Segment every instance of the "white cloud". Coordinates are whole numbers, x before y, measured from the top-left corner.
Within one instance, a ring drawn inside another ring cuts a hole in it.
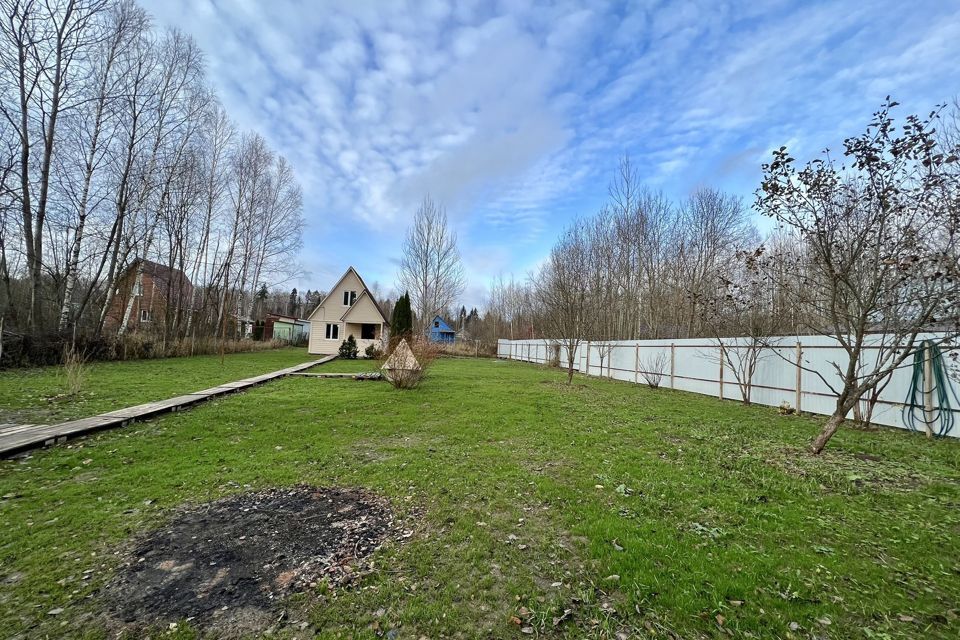
[[[211,75],[231,115],[244,127],[258,129],[292,162],[305,188],[306,213],[311,223],[303,260],[317,270],[342,271],[343,262],[366,262],[376,278],[389,283],[402,229],[425,192],[446,203],[459,227],[472,272],[479,279],[536,262],[567,219],[599,205],[618,155],[629,151],[646,178],[680,195],[693,185],[721,180],[716,186],[744,190],[758,151],[795,137],[802,153],[813,153],[843,135],[855,133],[887,92],[912,108],[926,110],[960,82],[953,60],[960,54],[960,15],[945,2],[921,0],[906,8],[896,0],[867,5],[857,1],[796,3],[789,0],[716,2],[707,0],[629,5],[571,2],[536,6],[526,2],[392,2],[368,0],[340,3],[305,0],[146,0],[158,20],[192,33],[206,53]],[[338,220],[359,220],[367,239],[361,248],[342,244]]]

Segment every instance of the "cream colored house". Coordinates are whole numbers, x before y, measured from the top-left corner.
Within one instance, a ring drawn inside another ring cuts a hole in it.
[[[336,354],[341,344],[350,334],[355,337],[361,357],[368,345],[375,344],[382,349],[386,341],[389,324],[375,299],[355,269],[351,266],[329,292],[308,318],[311,326],[308,347],[309,354]]]

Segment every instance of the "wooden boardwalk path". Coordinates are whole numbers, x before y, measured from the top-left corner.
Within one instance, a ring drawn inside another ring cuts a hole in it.
[[[218,386],[165,400],[137,405],[93,416],[52,425],[26,425],[0,424],[0,456],[7,456],[32,448],[60,443],[70,438],[99,430],[121,427],[135,421],[142,420],[164,413],[179,410],[208,399],[243,390],[270,380],[294,374],[331,360],[337,356],[329,356],[323,358],[253,377],[223,384]]]
[[[292,375],[307,377],[320,378],[347,379],[351,379],[360,381],[371,380],[379,380],[383,378],[382,374],[378,372],[365,372],[343,373],[322,373],[296,372],[291,374]]]

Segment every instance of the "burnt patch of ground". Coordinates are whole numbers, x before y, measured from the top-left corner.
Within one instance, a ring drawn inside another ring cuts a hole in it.
[[[164,527],[135,540],[131,554],[104,593],[109,618],[118,625],[138,627],[162,626],[185,620],[196,628],[213,630],[219,635],[240,635],[264,629],[277,619],[277,605],[284,596],[324,582],[334,587],[344,585],[363,573],[369,562],[364,560],[390,538],[407,537],[384,499],[364,490],[299,486],[236,495],[182,510]]]

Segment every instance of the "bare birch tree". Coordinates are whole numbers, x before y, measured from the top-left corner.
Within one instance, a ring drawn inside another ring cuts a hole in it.
[[[42,327],[41,308],[43,261],[43,241],[52,180],[53,161],[59,139],[59,121],[64,112],[76,107],[74,89],[82,83],[76,81],[89,50],[97,45],[102,35],[94,23],[106,6],[106,0],[71,0],[64,2],[42,2],[31,0],[4,0],[0,6],[3,11],[0,53],[1,77],[3,84],[0,112],[18,137],[20,149],[19,175],[23,241],[30,295],[27,323],[32,331]]]

